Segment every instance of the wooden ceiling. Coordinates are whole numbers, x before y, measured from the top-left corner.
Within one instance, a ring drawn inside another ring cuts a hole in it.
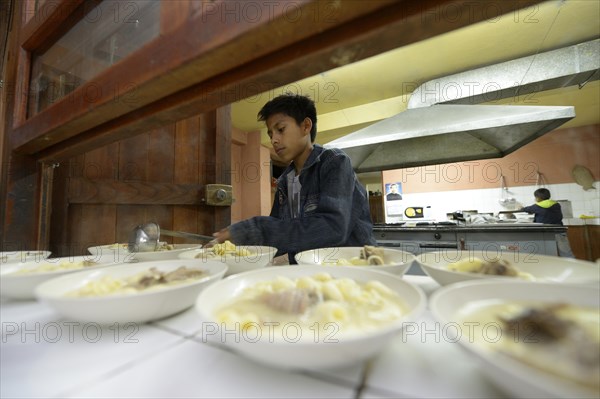
[[[233,104],[232,111],[233,125],[243,130],[264,130],[264,125],[256,120],[256,115],[261,106],[276,95],[289,91],[310,95],[317,102],[318,116],[318,129],[317,142],[323,144],[405,110],[412,91],[421,84],[429,80],[461,72],[575,44],[600,37],[600,0],[570,0],[566,1],[549,1],[412,44],[357,62],[347,65],[244,99]],[[562,127],[572,127],[600,123],[600,82],[594,81],[581,87],[573,86],[534,94],[535,105],[574,105],[577,116]],[[452,7],[435,18],[446,18],[450,22],[458,16],[452,14]],[[525,98],[504,100],[498,104],[522,104]],[[268,145],[268,137],[264,133],[262,142]],[[423,15],[423,24],[427,23],[428,15]],[[521,81],[522,76],[515,76],[515,82]]]

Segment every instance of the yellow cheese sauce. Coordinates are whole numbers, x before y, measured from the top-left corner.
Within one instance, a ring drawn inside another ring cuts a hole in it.
[[[218,322],[224,324],[228,330],[264,329],[266,325],[277,336],[283,335],[288,327],[293,326],[295,330],[300,329],[303,336],[315,338],[315,334],[322,333],[337,337],[348,336],[378,329],[397,321],[407,313],[407,307],[398,294],[380,282],[372,281],[363,284],[348,278],[337,279],[326,273],[319,273],[314,275],[292,279],[281,276],[273,280],[258,283],[247,288],[229,303],[216,312]]]
[[[73,262],[63,261],[55,264],[53,263],[45,263],[37,267],[33,268],[22,268],[15,271],[11,273],[5,273],[8,274],[18,275],[27,274],[60,271],[66,270],[81,269],[99,264],[97,262],[86,260]]]
[[[488,262],[476,257],[471,258],[467,258],[448,264],[447,269],[451,271],[480,274],[484,274],[490,276],[515,277],[518,278],[531,281],[536,280],[531,274],[523,272],[507,261],[499,260],[499,262]],[[500,267],[488,267],[495,264]]]
[[[203,271],[182,267],[174,271],[167,273],[159,271],[153,268],[130,277],[116,278],[109,275],[104,276],[99,279],[91,281],[79,288],[69,292],[64,296],[73,297],[91,297],[124,294],[135,294],[141,292],[146,292],[163,289],[170,286],[186,284],[197,281],[201,278],[205,277],[209,274]],[[168,278],[177,272],[183,272],[173,279]]]
[[[245,248],[238,247],[227,239],[224,243],[216,244],[212,247],[206,249],[195,256],[195,258],[209,259],[219,257],[217,256],[223,257],[230,256],[241,257],[245,257],[256,256],[257,254]]]

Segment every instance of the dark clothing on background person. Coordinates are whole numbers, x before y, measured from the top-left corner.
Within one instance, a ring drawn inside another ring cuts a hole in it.
[[[561,208],[560,204],[552,200],[544,200],[536,203],[536,204],[522,208],[520,211],[526,212],[534,215],[534,223],[552,224],[563,225],[562,221],[563,217]]]

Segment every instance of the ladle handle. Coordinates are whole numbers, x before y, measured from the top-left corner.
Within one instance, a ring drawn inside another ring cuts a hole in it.
[[[173,231],[167,230],[161,228],[160,230],[160,234],[175,237],[184,238],[188,238],[197,240],[210,241],[214,240],[214,237],[201,235],[199,234],[184,232]]]

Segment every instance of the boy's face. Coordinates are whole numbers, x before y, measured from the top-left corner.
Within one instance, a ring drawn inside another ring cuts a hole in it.
[[[312,125],[311,119],[307,118],[299,125],[296,123],[295,119],[282,113],[278,113],[270,116],[266,121],[267,131],[274,149],[277,154],[282,161],[288,163],[298,158],[306,149],[310,142],[310,132]]]

